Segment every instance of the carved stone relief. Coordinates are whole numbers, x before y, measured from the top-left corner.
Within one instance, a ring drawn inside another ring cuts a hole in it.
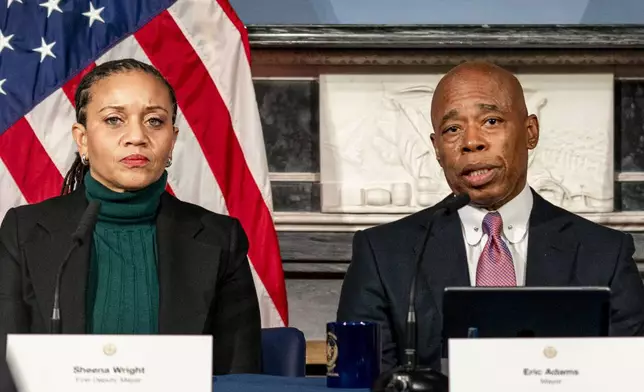
[[[411,213],[436,203],[450,192],[434,153],[429,136],[432,130],[429,108],[434,89],[442,74],[410,75],[336,75],[320,76],[320,131],[322,202],[322,213]],[[522,74],[519,78],[523,86],[529,112],[539,117],[541,130],[539,145],[529,155],[529,184],[543,196],[555,204],[574,212],[604,212],[613,210],[613,74]]]

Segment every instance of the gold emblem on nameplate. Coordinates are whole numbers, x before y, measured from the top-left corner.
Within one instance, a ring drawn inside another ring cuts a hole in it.
[[[546,358],[551,359],[557,356],[557,350],[553,347],[549,346],[544,348],[543,353]]]
[[[117,351],[117,347],[113,344],[112,343],[108,343],[103,346],[103,351],[105,355],[110,356],[114,355]]]

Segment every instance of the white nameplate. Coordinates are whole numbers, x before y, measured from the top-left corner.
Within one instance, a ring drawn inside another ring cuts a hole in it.
[[[529,338],[495,339],[482,338],[478,339],[449,339],[449,392],[466,392],[485,391],[506,392],[561,391],[572,392],[605,391],[642,391],[642,367],[644,363],[644,338],[581,338],[567,339]]]
[[[152,392],[172,391],[211,392],[213,387],[212,374],[212,336],[119,335],[27,335],[9,335],[7,342],[7,360],[21,392],[79,391]]]

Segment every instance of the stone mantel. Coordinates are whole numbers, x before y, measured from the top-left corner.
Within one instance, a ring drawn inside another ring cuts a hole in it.
[[[351,49],[472,49],[476,48],[491,49],[644,49],[644,25],[405,25],[247,25],[251,47],[255,49],[316,48]]]
[[[274,219],[278,231],[289,232],[352,232],[365,229],[377,225],[387,223],[403,218],[407,214],[341,214],[276,212]],[[577,214],[588,220],[616,229],[629,232],[644,232],[644,213],[638,212],[617,212]]]

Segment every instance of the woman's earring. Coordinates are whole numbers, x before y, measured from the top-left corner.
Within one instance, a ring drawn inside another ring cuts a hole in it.
[[[81,163],[85,166],[87,166],[89,162],[87,158],[86,154],[82,154],[81,157]]]
[[[166,168],[171,166],[172,164],[172,159],[170,156],[167,160],[166,165],[165,164]]]

